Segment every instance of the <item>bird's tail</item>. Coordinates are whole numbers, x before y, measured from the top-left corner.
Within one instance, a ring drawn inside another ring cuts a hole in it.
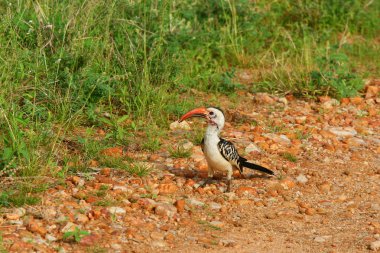
[[[259,165],[258,165],[244,161],[242,164],[243,167],[247,167],[247,168],[255,170],[266,173],[272,175],[274,175],[274,172],[266,168]]]

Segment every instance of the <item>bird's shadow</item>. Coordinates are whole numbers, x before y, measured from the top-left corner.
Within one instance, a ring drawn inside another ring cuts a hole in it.
[[[167,170],[171,173],[175,175],[177,177],[182,177],[188,179],[202,180],[207,178],[209,176],[208,175],[207,171],[200,171],[195,169],[187,168],[178,168],[168,167]],[[233,178],[234,180],[245,179],[249,179],[247,180],[254,179],[265,178],[269,178],[271,177],[267,175],[262,173],[255,173],[249,172],[251,173],[235,174],[234,174]],[[226,178],[226,173],[215,173],[214,178],[214,179],[219,180],[227,179]]]

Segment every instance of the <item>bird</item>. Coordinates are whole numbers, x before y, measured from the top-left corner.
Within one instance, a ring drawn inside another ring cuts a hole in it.
[[[189,111],[182,116],[179,120],[179,123],[193,117],[200,117],[205,119],[208,125],[204,136],[201,142],[201,147],[206,159],[208,166],[208,177],[204,184],[206,184],[214,178],[214,173],[217,171],[227,172],[227,187],[226,192],[230,192],[232,179],[233,169],[238,169],[241,175],[243,172],[243,167],[259,171],[271,175],[275,173],[271,170],[256,164],[248,162],[246,158],[240,156],[233,143],[220,137],[220,135],[225,123],[225,117],[222,109],[215,107],[200,107]]]

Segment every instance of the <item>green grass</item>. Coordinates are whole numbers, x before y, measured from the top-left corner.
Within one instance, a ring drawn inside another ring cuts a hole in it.
[[[86,248],[86,252],[91,253],[106,253],[109,251],[107,250],[109,249],[98,246],[93,246]]]
[[[209,228],[213,230],[221,230],[221,228],[211,224],[210,222],[200,220],[199,219],[198,224],[204,225]]]
[[[296,130],[295,134],[297,139],[302,140],[306,140],[310,138],[311,137],[311,133],[302,131],[300,130]]]
[[[95,202],[94,205],[96,206],[100,206],[107,207],[117,204],[117,201],[113,200],[115,199],[104,198],[100,200]]]
[[[137,176],[142,177],[148,175],[151,169],[144,164],[143,163],[133,162],[128,161],[121,158],[105,157],[100,158],[100,162],[103,166],[124,171],[133,176]]]
[[[190,150],[187,150],[179,146],[176,148],[169,148],[169,152],[171,156],[171,157],[176,158],[187,158],[191,156],[191,154]]]
[[[297,157],[290,153],[283,153],[282,156],[283,158],[289,161],[294,163],[298,161]]]
[[[0,193],[0,207],[16,207],[26,205],[35,205],[39,203],[41,199],[37,196],[31,195],[30,193],[26,193],[26,191],[4,191]]]
[[[31,1],[21,0],[0,3],[2,18],[0,22],[0,114],[0,176],[23,177],[46,175],[63,177],[73,169],[69,168],[61,170],[59,175],[51,175],[52,169],[76,158],[80,165],[75,170],[85,170],[84,162],[97,156],[100,149],[111,146],[127,146],[139,130],[148,133],[141,145],[148,153],[161,149],[162,129],[167,129],[168,123],[192,107],[204,104],[192,90],[214,93],[207,103],[215,103],[220,93],[234,98],[234,92],[239,89],[280,93],[292,93],[297,96],[312,98],[323,94],[336,97],[355,96],[362,87],[364,78],[380,76],[380,46],[377,42],[380,24],[380,2],[361,0],[250,1],[218,0],[207,1],[193,0],[176,1],[158,0],[136,1],[97,0],[79,1]],[[254,78],[244,85],[240,84],[236,77],[241,68],[254,71]],[[79,155],[67,150],[67,139],[79,144]],[[73,136],[74,130],[80,127],[89,129],[88,136]],[[130,166],[130,170],[142,175],[148,173],[146,168]],[[94,131],[98,128],[104,129],[107,135],[100,141]],[[197,145],[200,141],[198,134],[193,141]]]
[[[77,227],[76,226],[74,231],[69,231],[64,233],[63,236],[63,240],[73,239],[75,242],[79,243],[81,241],[82,237],[87,236],[85,235],[90,235],[90,232],[86,231],[87,230],[82,230]]]
[[[5,244],[3,238],[1,231],[0,233],[0,253],[7,253],[8,251],[6,250],[6,246],[3,244]]]

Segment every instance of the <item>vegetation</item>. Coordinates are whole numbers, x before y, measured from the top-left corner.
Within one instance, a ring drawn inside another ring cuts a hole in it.
[[[290,92],[298,96],[312,97],[326,94],[337,97],[355,96],[363,85],[363,77],[378,76],[380,71],[380,53],[378,39],[380,23],[380,1],[355,0],[281,1],[188,0],[180,1],[153,0],[137,1],[95,0],[73,1],[30,1],[1,1],[0,44],[0,176],[32,177],[42,175],[63,176],[74,168],[69,164],[75,159],[82,164],[102,148],[114,145],[127,145],[137,136],[146,136],[141,148],[154,151],[162,147],[157,136],[162,133],[156,129],[167,127],[168,119],[174,118],[199,102],[193,98],[191,89],[229,94],[238,89],[284,93]],[[242,69],[253,71],[254,79],[247,85],[240,84],[235,74]],[[106,133],[103,139],[99,139],[95,129],[104,129]],[[88,132],[84,135],[76,135],[75,130],[84,128]],[[146,168],[133,167],[137,173],[145,174]],[[8,195],[1,195],[1,203],[9,203]]]
[[[188,150],[184,148],[181,146],[177,146],[177,148],[169,148],[169,152],[171,156],[171,157],[176,158],[187,158],[191,156],[191,154],[190,150]]]
[[[77,227],[74,227],[76,228],[72,231],[65,232],[63,235],[63,239],[66,240],[70,238],[72,238],[78,243],[80,242],[83,236],[90,235],[90,232],[83,230],[82,230]]]
[[[294,163],[298,161],[296,160],[298,160],[296,156],[290,153],[286,153],[288,152],[282,154],[283,158],[291,162],[295,162]]]

